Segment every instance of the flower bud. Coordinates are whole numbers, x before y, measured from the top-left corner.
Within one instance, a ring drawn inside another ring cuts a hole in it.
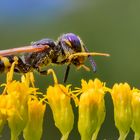
[[[134,92],[132,95],[132,113],[133,111],[132,123],[131,127],[135,133],[135,140],[139,140],[140,138],[140,93],[138,92]]]
[[[13,108],[12,109],[11,102],[9,105],[9,101],[11,100],[9,95],[0,95],[0,134],[2,130],[4,125],[5,124],[7,119],[11,113],[9,112],[11,112]]]
[[[25,140],[40,140],[42,135],[43,119],[46,106],[46,105],[42,103],[42,102],[37,99],[32,99],[28,101],[28,119],[27,124],[23,132],[23,133]]]
[[[122,140],[120,139],[125,139],[125,138],[127,135],[130,129],[131,124],[132,120],[132,109],[131,105],[132,93],[130,87],[127,83],[123,83],[125,84],[115,84],[113,87],[111,95],[113,100],[114,108],[114,114],[115,124],[118,129],[120,134],[120,138],[118,139]]]
[[[12,107],[12,111],[11,109],[10,114],[8,118],[8,124],[11,130],[11,140],[15,140],[18,139],[18,135],[19,136],[21,132],[24,128],[27,122],[28,116],[28,111],[27,113],[28,109],[27,106],[28,96],[31,92],[32,94],[32,90],[23,83],[18,82],[14,81],[10,83],[9,83],[7,87],[7,91],[8,95],[6,95],[10,97],[8,101],[7,102],[7,107],[8,105]]]
[[[5,94],[7,95],[3,94],[8,97],[8,99],[6,105],[8,109],[8,119],[7,117],[9,127],[11,130],[11,140],[17,140],[18,138],[18,137],[24,128],[27,122],[28,116],[28,111],[27,104],[29,97],[29,95],[33,93],[33,91],[37,90],[28,86],[30,85],[25,82],[21,81],[23,82],[16,81],[12,81],[13,71],[12,73],[13,68],[14,67],[12,67],[10,72],[7,75],[7,82],[6,87],[4,91]]]
[[[47,96],[48,102],[51,108],[56,127],[59,129],[62,134],[62,139],[67,139],[68,136],[73,127],[74,120],[74,116],[72,108],[70,101],[69,90],[69,86],[65,87],[63,85],[59,84],[56,83],[54,86],[49,86],[47,90]]]
[[[97,135],[104,120],[105,116],[105,112],[104,97],[104,87],[103,83],[102,83],[97,79],[93,80],[95,81],[90,80],[88,83],[86,81],[82,80],[82,90],[81,88],[82,93],[80,97],[79,106],[79,114],[78,125],[78,129],[80,133],[81,137],[82,140],[87,140],[96,139],[97,137]]]

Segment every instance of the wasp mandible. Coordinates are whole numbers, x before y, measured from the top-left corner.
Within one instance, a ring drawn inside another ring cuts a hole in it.
[[[70,68],[71,64],[75,65],[78,68],[82,67],[86,69],[88,69],[89,68],[84,65],[84,63],[87,56],[95,73],[96,69],[96,64],[91,56],[96,55],[109,56],[109,54],[103,53],[93,53],[89,52],[80,38],[80,37],[72,33],[67,33],[60,36],[57,41],[50,39],[49,38],[40,40],[33,43],[29,46],[27,46],[16,48],[11,49],[3,50],[0,51],[0,72],[8,72],[11,66],[14,61],[14,59],[15,55],[18,59],[18,63],[15,66],[14,71],[18,73],[25,73],[30,72],[34,70],[36,70],[41,74],[45,75],[47,74],[47,70],[42,70],[40,69],[44,66],[48,66],[50,64],[58,64],[62,65],[63,64],[67,64],[67,66],[64,78],[64,82],[66,82]]]

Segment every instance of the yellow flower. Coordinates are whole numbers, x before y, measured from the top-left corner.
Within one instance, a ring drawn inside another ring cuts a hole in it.
[[[131,126],[133,130],[135,133],[135,140],[139,140],[140,138],[140,92],[133,92],[132,97],[132,110],[133,114],[132,121],[132,125]]]
[[[9,101],[11,105],[12,107],[13,105],[13,109],[9,117],[8,118],[8,123],[11,130],[11,139],[13,139],[13,140],[17,137],[18,137],[21,132],[24,128],[27,122],[28,116],[28,112],[27,103],[30,96],[30,94],[32,94],[35,89],[33,88],[28,87],[27,84],[25,84],[24,82],[14,81],[10,82],[12,83],[8,83],[7,89],[7,93],[8,95],[6,96],[10,96]]]
[[[44,114],[46,107],[46,105],[44,104],[36,98],[32,99],[31,98],[28,102],[28,119],[26,127],[24,129],[23,133],[25,140],[40,140],[42,135],[42,131],[43,121]]]
[[[122,83],[120,84],[115,84],[113,87],[111,95],[113,100],[114,108],[114,114],[115,124],[119,131],[120,135],[120,140],[125,138],[127,135],[130,129],[131,124],[132,120],[132,111],[131,102],[132,96],[132,92],[129,85],[126,83],[122,84]]]
[[[51,69],[49,72],[53,73],[55,83],[54,86],[49,86],[47,90],[47,96],[48,102],[51,108],[56,127],[59,129],[62,134],[62,139],[65,140],[66,140],[69,134],[73,127],[74,120],[74,116],[72,108],[70,101],[71,101],[70,95],[69,86],[66,87],[62,85],[57,83],[57,80],[55,75],[53,71]]]
[[[0,95],[0,132],[1,132],[4,125],[7,119],[12,113],[14,111],[14,107],[12,103],[11,96],[9,95]]]
[[[14,67],[16,63],[16,60],[12,65],[10,72],[7,73],[7,82],[8,83],[4,84],[5,88],[3,93],[0,97],[0,112],[1,116],[4,116],[4,113],[6,117],[4,117],[8,120],[8,124],[11,130],[11,140],[17,140],[21,132],[24,128],[27,122],[28,116],[28,112],[27,103],[28,99],[29,101],[30,95],[37,89],[29,87],[29,84],[25,81],[27,80],[22,80],[22,82],[17,81],[13,81],[13,77]],[[22,79],[27,79],[29,78],[23,76],[24,78]],[[2,125],[2,120],[1,123]]]
[[[80,97],[79,106],[79,114],[78,125],[78,129],[80,133],[81,137],[82,140],[91,140],[91,139],[95,140],[97,137],[97,135],[104,120],[105,116],[105,112],[104,95],[104,84],[99,80],[97,79],[93,80],[95,81],[89,80],[88,84],[86,81],[82,80],[82,89],[78,91],[83,93],[82,94]]]

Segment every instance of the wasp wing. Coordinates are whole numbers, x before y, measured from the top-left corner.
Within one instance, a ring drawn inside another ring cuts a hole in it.
[[[4,56],[13,55],[21,53],[26,53],[35,52],[39,52],[49,48],[49,46],[47,45],[35,45],[31,46],[25,46],[17,48],[13,48],[5,50],[0,50],[0,56]]]

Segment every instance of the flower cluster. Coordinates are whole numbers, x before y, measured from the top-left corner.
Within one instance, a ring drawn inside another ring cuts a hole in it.
[[[113,88],[109,88],[102,82],[98,79],[86,81],[81,79],[81,88],[76,88],[73,90],[71,90],[71,85],[64,86],[64,85],[58,83],[56,76],[53,70],[48,70],[48,74],[52,74],[54,79],[54,85],[48,87],[46,93],[44,94],[38,92],[34,85],[34,78],[32,73],[28,73],[21,77],[21,81],[13,80],[13,71],[15,63],[13,63],[10,71],[7,75],[7,80],[6,84],[1,85],[5,87],[3,92],[0,96],[0,131],[2,131],[3,126],[8,122],[9,127],[11,131],[11,140],[18,140],[19,135],[23,132],[23,138],[26,140],[41,140],[43,123],[44,113],[46,109],[46,102],[51,108],[55,124],[55,125],[60,131],[62,135],[61,140],[67,140],[70,133],[73,128],[74,120],[74,115],[71,103],[71,99],[75,102],[75,106],[78,107],[78,114],[79,112],[78,121],[78,130],[80,134],[82,140],[96,140],[100,129],[104,121],[106,114],[105,102],[104,97],[106,93],[110,93],[113,101],[114,107],[114,115],[115,125],[118,130],[120,135],[119,140],[125,140],[125,139],[131,127],[135,134],[135,140],[139,140],[140,138],[140,90],[132,88],[126,83],[114,84]]]
[[[0,96],[0,128],[1,132],[5,123],[8,122],[8,125],[11,131],[11,140],[18,140],[19,135],[23,132],[23,136],[25,140],[40,140],[42,135],[42,130],[43,118],[46,106],[47,105],[43,103],[43,101],[38,98],[38,94],[37,90],[33,85],[33,81],[31,81],[33,77],[32,73],[29,73],[24,76],[21,77],[21,81],[12,80],[13,75],[13,71],[15,63],[13,63],[10,72],[7,73],[7,82],[8,83],[1,85],[5,87],[4,91],[3,92]],[[30,86],[30,83],[32,83],[32,86]]]
[[[111,95],[113,100],[114,108],[114,116],[115,124],[119,131],[120,136],[119,139],[120,140],[124,140],[126,137],[131,127],[135,134],[135,140],[139,140],[140,138],[140,119],[139,121],[140,113],[140,91],[137,89],[131,89],[130,85],[129,85],[126,83],[121,83],[119,84],[115,84],[112,89],[111,91]]]

